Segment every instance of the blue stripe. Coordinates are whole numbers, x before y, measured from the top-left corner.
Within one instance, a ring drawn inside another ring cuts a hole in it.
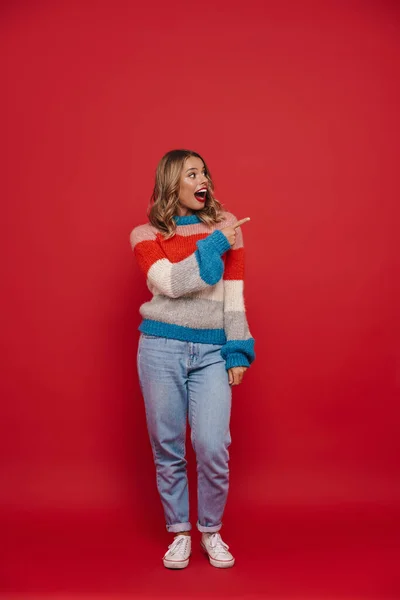
[[[223,345],[226,341],[226,337],[224,329],[195,329],[174,324],[166,323],[148,319],[143,319],[138,329],[142,332],[146,334],[176,339],[178,340]]]

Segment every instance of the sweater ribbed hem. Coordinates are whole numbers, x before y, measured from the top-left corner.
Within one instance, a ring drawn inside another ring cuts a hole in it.
[[[168,323],[146,319],[143,320],[138,329],[145,334],[169,338],[185,341],[204,343],[209,344],[224,345],[226,342],[226,335],[224,329],[196,329]]]
[[[242,366],[249,367],[250,365],[249,361],[245,355],[243,353],[239,352],[233,352],[227,356],[225,368],[228,369],[234,367]]]
[[[199,223],[203,222],[201,220],[196,213],[195,214],[182,216],[178,215],[173,216],[174,221],[175,220],[176,224],[180,226],[183,225],[187,225]]]
[[[208,238],[209,241],[213,243],[213,244],[221,255],[225,252],[231,248],[229,241],[225,235],[219,230],[215,230]]]

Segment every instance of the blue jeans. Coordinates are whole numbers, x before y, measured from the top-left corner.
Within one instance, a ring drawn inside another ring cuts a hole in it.
[[[187,418],[191,429],[191,442],[196,455],[197,469],[198,518],[197,527],[200,532],[215,532],[220,530],[229,487],[228,448],[231,442],[230,421],[232,395],[224,360],[220,352],[222,345],[188,342],[140,333],[137,357],[138,374],[145,405],[147,427],[155,464],[157,487],[163,507],[167,530],[173,532],[187,531],[192,529],[189,519],[189,499],[185,452]]]

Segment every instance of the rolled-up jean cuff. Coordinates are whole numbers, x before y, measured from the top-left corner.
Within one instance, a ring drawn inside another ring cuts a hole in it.
[[[189,522],[185,523],[166,524],[166,529],[170,532],[178,532],[187,531],[191,530],[192,526]]]
[[[222,523],[218,525],[212,526],[202,526],[198,521],[197,523],[197,527],[200,532],[216,532],[220,530],[222,526]]]

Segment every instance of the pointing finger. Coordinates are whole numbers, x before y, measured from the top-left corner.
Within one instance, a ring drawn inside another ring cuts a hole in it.
[[[237,221],[236,223],[231,226],[236,229],[236,228],[240,226],[244,223],[250,220],[250,217],[247,217]]]

